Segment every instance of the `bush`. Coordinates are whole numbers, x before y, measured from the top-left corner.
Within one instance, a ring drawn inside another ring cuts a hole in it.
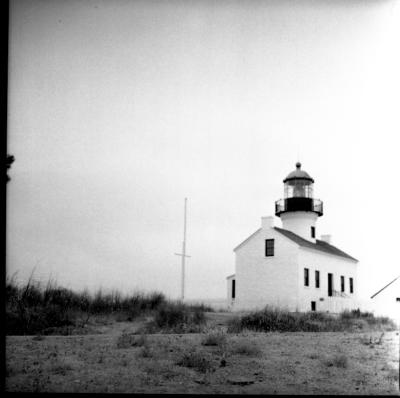
[[[53,333],[71,334],[77,326],[82,332],[91,315],[105,315],[116,314],[121,318],[122,314],[126,320],[131,320],[147,312],[154,312],[167,301],[164,295],[158,292],[147,294],[137,293],[130,296],[122,296],[117,290],[106,294],[100,289],[93,295],[86,291],[78,293],[62,287],[58,287],[53,280],[49,280],[45,287],[33,280],[32,275],[25,285],[18,285],[13,277],[6,280],[6,334],[11,335],[20,335],[35,334],[47,331],[46,333]],[[195,315],[195,322],[199,322],[200,320]]]
[[[340,314],[340,318],[343,319],[350,319],[369,318],[374,318],[374,317],[373,313],[369,312],[361,312],[360,309],[355,309],[357,310],[350,310],[352,311],[346,310],[344,311]]]
[[[348,366],[348,358],[343,354],[338,354],[333,357],[325,360],[325,362],[326,366],[330,367],[347,368]]]
[[[178,333],[194,333],[201,332],[206,320],[204,312],[201,307],[186,305],[180,302],[165,302],[155,312],[154,319],[146,324],[143,328],[138,331],[140,333],[155,333],[159,332]]]
[[[117,348],[141,347],[147,344],[148,344],[147,336],[143,335],[138,335],[140,336],[130,333],[123,333],[118,337],[117,344]]]
[[[192,351],[190,352],[183,353],[176,363],[177,365],[195,369],[196,370],[204,373],[216,370],[211,357],[205,353],[197,351]]]
[[[236,354],[251,356],[261,356],[262,352],[260,348],[254,343],[250,341],[242,340],[241,340],[233,344],[233,345],[230,350],[231,353]]]
[[[262,331],[266,332],[273,331],[299,331],[303,330],[312,331],[319,331],[318,325],[307,316],[304,316],[299,313],[291,313],[268,307],[260,311],[256,311],[242,317],[231,320],[228,324],[228,332],[239,332],[245,329],[257,331]]]
[[[188,322],[189,316],[189,312],[187,307],[180,303],[170,303],[161,306],[157,311],[155,315],[154,321],[157,326],[161,328],[169,328],[177,326]]]
[[[363,313],[358,311],[346,312],[341,313],[338,318],[326,313],[311,312],[305,313],[297,312],[293,313],[266,306],[262,311],[255,311],[244,316],[231,319],[228,323],[228,333],[239,333],[246,329],[263,332],[271,332],[275,331],[284,332],[297,332],[295,331],[310,332],[345,331],[353,331],[354,329],[375,328],[380,328],[384,327],[387,330],[395,330],[395,323],[388,318],[382,317],[375,317],[370,313]]]
[[[145,344],[141,349],[139,355],[144,358],[152,358],[154,354],[149,345],[147,344]]]
[[[212,332],[207,334],[203,339],[201,343],[202,345],[207,346],[217,346],[221,347],[227,344],[227,337],[225,336],[227,335],[222,332],[218,331],[216,332]]]

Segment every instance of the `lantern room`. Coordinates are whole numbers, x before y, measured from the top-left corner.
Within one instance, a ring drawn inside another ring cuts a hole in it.
[[[284,199],[281,199],[276,202],[276,209],[275,214],[278,216],[285,212],[304,211],[308,211],[316,213],[321,217],[323,213],[323,205],[322,201],[313,198],[313,188],[314,180],[308,173],[301,169],[301,162],[296,162],[296,169],[293,171],[283,180],[284,184]]]
[[[284,198],[300,197],[313,198],[313,185],[314,181],[307,172],[301,170],[301,163],[297,162],[296,165],[296,170],[292,172],[285,178],[284,183]]]

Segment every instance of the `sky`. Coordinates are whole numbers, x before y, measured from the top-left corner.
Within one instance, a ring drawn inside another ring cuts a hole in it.
[[[8,152],[15,156],[7,186],[7,275],[26,280],[33,271],[38,280],[54,279],[61,285],[76,289],[119,289],[124,292],[158,290],[173,298],[180,297],[180,258],[175,255],[182,247],[184,197],[188,197],[186,286],[187,298],[222,298],[226,296],[226,276],[234,272],[234,247],[259,228],[261,216],[274,215],[274,202],[283,196],[283,178],[294,169],[297,160],[314,179],[314,196],[324,201],[324,215],[318,220],[317,235],[332,234],[332,243],[359,260],[359,294],[367,298],[400,274],[398,255],[399,198],[400,10],[399,0],[313,0],[217,1],[15,0],[10,5],[8,125]]]

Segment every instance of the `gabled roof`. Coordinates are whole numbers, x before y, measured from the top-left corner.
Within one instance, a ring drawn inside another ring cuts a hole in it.
[[[358,260],[352,257],[334,246],[331,245],[326,242],[320,240],[316,240],[316,243],[311,242],[290,231],[280,228],[274,226],[274,229],[301,246],[320,251],[330,254],[335,255],[346,258],[358,262]]]
[[[260,228],[257,230],[246,239],[233,249],[233,251],[235,251],[243,245],[248,241],[260,231],[261,231],[262,228]]]

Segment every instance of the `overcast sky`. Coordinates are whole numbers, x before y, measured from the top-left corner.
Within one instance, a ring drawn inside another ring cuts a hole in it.
[[[193,298],[213,298],[226,296],[226,276],[234,272],[234,247],[260,227],[260,216],[274,215],[274,201],[283,196],[283,180],[299,158],[304,168],[315,180],[315,196],[324,201],[324,214],[317,223],[317,234],[333,234],[333,244],[360,260],[359,288],[363,296],[369,296],[400,273],[399,242],[400,22],[400,1],[382,0],[160,1],[13,0],[10,11],[8,152],[15,156],[8,185],[7,272],[24,280],[36,265],[36,277],[46,280],[51,276],[62,285],[74,288],[117,288],[127,292],[134,290],[160,290],[172,297],[180,296],[180,258],[173,254],[181,250],[184,196],[188,197],[187,271],[187,296]]]

